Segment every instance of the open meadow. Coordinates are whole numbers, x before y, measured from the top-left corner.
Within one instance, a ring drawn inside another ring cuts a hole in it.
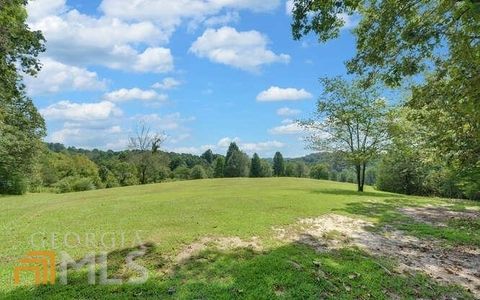
[[[38,297],[52,299],[83,298],[131,298],[252,299],[292,298],[313,299],[333,297],[337,299],[388,299],[393,298],[466,299],[480,296],[478,267],[480,242],[479,203],[406,196],[375,191],[369,187],[365,193],[356,193],[354,184],[304,179],[282,178],[246,179],[218,179],[176,182],[65,194],[32,194],[3,197],[0,218],[3,233],[0,237],[1,285],[0,299],[25,299]],[[92,253],[108,252],[108,278],[122,279],[123,284],[100,285],[98,265],[95,285],[88,284],[87,268],[68,269],[68,285],[62,285],[58,280],[60,266],[57,262],[57,281],[55,285],[34,286],[25,275],[22,285],[13,285],[13,269],[27,252],[34,250],[52,250],[59,256],[64,251],[77,261]],[[148,270],[148,280],[142,284],[126,283],[130,279],[138,277],[142,272],[126,266],[125,257],[134,249],[141,252],[134,262]]]

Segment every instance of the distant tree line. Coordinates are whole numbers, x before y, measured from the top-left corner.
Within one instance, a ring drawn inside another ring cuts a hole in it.
[[[276,177],[288,177],[307,178],[355,183],[354,173],[342,159],[330,153],[320,153],[294,159],[284,159],[281,153],[277,152],[273,158],[262,159],[256,152],[251,158],[234,143],[230,144],[226,155],[215,154],[210,150],[205,151],[202,155],[182,154],[151,149],[151,144],[143,150],[135,149],[120,151],[84,150],[55,143],[44,144],[35,164],[33,175],[29,181],[29,189],[32,193],[45,191],[61,193],[155,183],[179,180],[192,180],[214,178],[224,178],[247,177],[255,178]],[[374,184],[373,178],[368,184]]]

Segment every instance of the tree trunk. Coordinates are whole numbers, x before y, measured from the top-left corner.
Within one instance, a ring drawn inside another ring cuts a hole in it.
[[[363,185],[361,183],[361,174],[362,170],[361,169],[361,164],[357,164],[356,167],[357,182],[358,192],[363,192]]]
[[[363,163],[362,176],[361,182],[361,186],[360,189],[362,193],[364,190],[365,179],[366,169],[366,163]]]

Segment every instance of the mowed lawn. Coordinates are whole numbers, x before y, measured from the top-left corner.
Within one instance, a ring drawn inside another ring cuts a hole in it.
[[[326,254],[319,254],[304,246],[292,244],[276,245],[273,228],[293,224],[300,218],[313,217],[332,212],[339,214],[355,213],[347,208],[364,203],[409,202],[417,204],[442,203],[446,200],[411,197],[379,192],[369,188],[363,195],[355,192],[356,186],[351,184],[292,178],[270,178],[266,179],[222,179],[176,182],[65,194],[31,194],[15,197],[1,197],[0,220],[1,227],[0,246],[1,279],[0,298],[99,298],[147,298],[162,297],[204,299],[230,298],[269,299],[273,297],[294,298],[389,298],[388,290],[399,296],[433,298],[451,294],[464,295],[460,287],[438,286],[423,275],[408,277],[396,275],[386,276],[384,268],[395,262],[385,261],[379,264],[377,260],[356,249],[348,249]],[[66,252],[76,259],[81,259],[86,253],[106,251],[112,253],[134,246],[136,242],[150,244],[154,253],[144,260],[151,274],[149,281],[144,285],[90,286],[80,273],[69,286],[37,287],[31,285],[13,286],[13,268],[28,251],[45,249]],[[247,241],[255,237],[262,241],[266,250],[259,254],[251,250],[221,251],[210,249],[188,263],[167,274],[160,272],[164,258],[174,255],[186,246],[206,236],[215,237],[238,237]],[[322,274],[331,279],[320,280],[316,269],[320,263],[326,266]],[[408,293],[409,289],[417,291],[413,295]]]

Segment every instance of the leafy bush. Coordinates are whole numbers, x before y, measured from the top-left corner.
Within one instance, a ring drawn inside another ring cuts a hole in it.
[[[208,177],[203,167],[199,165],[195,165],[197,166],[194,166],[190,173],[190,179],[191,179],[195,180],[208,178]]]
[[[333,171],[331,171],[329,175],[329,180],[333,181],[337,181],[338,177],[338,176],[337,172]]]
[[[62,193],[75,192],[93,190],[95,189],[95,185],[92,179],[90,178],[85,178],[73,176],[68,176],[70,177],[66,177],[54,184],[54,188],[56,189],[58,193]]]
[[[157,181],[164,181],[170,178],[172,172],[171,172],[169,167],[164,166],[159,168],[158,173]]]
[[[117,179],[115,175],[111,172],[110,171],[107,175],[105,182],[104,181],[105,188],[110,188],[119,187],[120,185],[120,184]]]
[[[322,164],[318,164],[314,166],[313,166],[310,171],[310,178],[322,180],[327,180],[329,179],[329,175],[328,168],[326,165]]]
[[[174,172],[175,176],[176,179],[187,180],[190,178],[190,170],[185,166],[180,166],[176,168]]]
[[[272,167],[270,163],[268,161],[264,160],[262,160],[261,163],[261,176],[259,177],[272,177],[273,173]]]
[[[406,194],[426,194],[426,187],[424,184],[426,174],[419,160],[421,159],[417,155],[403,151],[399,151],[391,150],[382,159],[378,167],[376,181],[376,185],[379,190],[383,191]]]
[[[434,194],[432,195],[451,198],[462,198],[464,197],[463,193],[458,186],[458,178],[456,178],[456,174],[452,171],[445,167],[437,170],[433,170],[426,176],[425,181],[429,194]]]
[[[14,174],[14,173],[7,177],[5,176],[0,176],[0,194],[20,195],[25,194],[28,188],[28,183],[25,177],[19,174]]]
[[[339,176],[339,180],[337,181],[343,182],[347,182],[347,173],[343,172],[341,172]]]

